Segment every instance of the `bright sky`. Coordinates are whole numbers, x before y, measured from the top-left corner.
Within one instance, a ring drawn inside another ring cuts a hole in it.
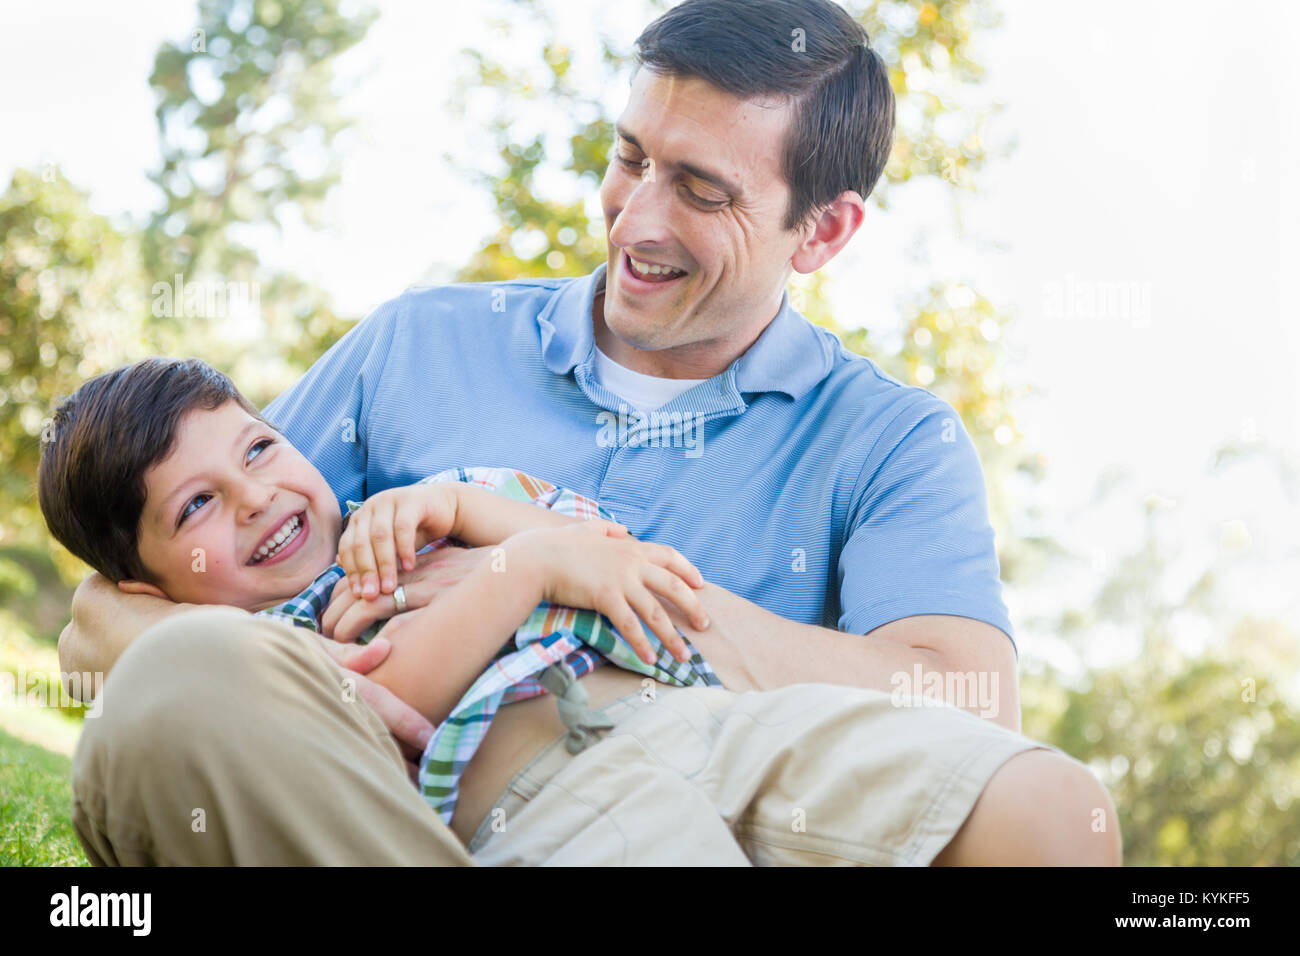
[[[987,138],[1016,146],[1007,157],[993,158],[958,221],[938,190],[900,190],[890,214],[876,213],[832,269],[839,320],[887,332],[896,326],[900,301],[937,278],[967,280],[1017,317],[1010,340],[1011,376],[1040,390],[1021,410],[1029,442],[1050,456],[1049,492],[1058,504],[1055,530],[1080,547],[1097,550],[1099,567],[1116,559],[1137,529],[1132,511],[1108,521],[1078,517],[1102,471],[1121,464],[1133,475],[1131,501],[1155,492],[1170,500],[1189,532],[1251,543],[1257,556],[1278,569],[1295,560],[1300,508],[1264,475],[1205,499],[1201,480],[1211,449],[1226,438],[1256,436],[1300,459],[1300,325],[1292,292],[1300,253],[1300,193],[1294,172],[1300,147],[1300,68],[1286,43],[1300,32],[1300,9],[1293,5],[1235,4],[1201,2],[1178,5],[1101,0],[1086,5],[1000,0],[1004,23],[981,41],[990,94],[1006,105]],[[344,108],[362,123],[346,142],[344,180],[330,201],[331,228],[317,235],[295,229],[262,255],[330,289],[343,313],[362,314],[411,284],[447,279],[491,226],[486,199],[449,172],[443,152],[473,150],[473,131],[456,127],[444,110],[462,46],[491,42],[477,5],[380,2],[381,18],[344,67],[355,82]],[[157,45],[192,28],[193,4],[153,0],[134,3],[131,15],[91,0],[43,0],[41,4],[7,5],[0,19],[0,89],[6,89],[0,174],[52,160],[106,212],[144,213],[157,199],[143,173],[158,162],[148,76]],[[1258,610],[1297,611],[1293,570],[1248,598]],[[561,5],[574,47],[590,32],[584,12],[593,0]]]

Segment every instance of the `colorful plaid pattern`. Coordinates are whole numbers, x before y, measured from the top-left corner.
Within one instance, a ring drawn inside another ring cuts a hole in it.
[[[545,603],[534,610],[433,734],[420,760],[419,783],[423,797],[450,824],[457,800],[459,778],[483,740],[499,706],[545,694],[538,676],[550,666],[566,663],[579,678],[606,661],[662,682],[680,686],[722,686],[712,668],[687,641],[691,657],[688,662],[677,662],[648,628],[645,632],[658,657],[654,665],[645,664],[602,614]],[[424,479],[421,483],[456,481],[478,485],[503,495],[583,519],[616,520],[595,501],[514,470],[502,468],[453,468]],[[318,629],[319,618],[343,572],[336,564],[324,572],[296,598],[261,613],[296,625]],[[368,641],[381,625],[377,623],[365,636]],[[360,506],[348,501],[349,513]],[[430,547],[447,546],[445,538]]]

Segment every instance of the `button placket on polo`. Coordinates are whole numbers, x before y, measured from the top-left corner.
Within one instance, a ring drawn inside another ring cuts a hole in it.
[[[661,421],[652,429],[648,417],[628,406],[627,402],[605,389],[596,378],[593,359],[589,356],[587,361],[575,367],[574,374],[579,387],[594,405],[619,417],[617,434],[597,496],[615,516],[633,526],[640,526],[647,510],[654,507],[664,488],[664,474],[666,455],[686,455],[684,435],[676,436],[672,426]],[[735,366],[727,372],[680,395],[651,414],[659,416],[678,414],[690,416],[696,440],[703,443],[703,427],[711,420],[740,414],[746,406],[735,386]]]

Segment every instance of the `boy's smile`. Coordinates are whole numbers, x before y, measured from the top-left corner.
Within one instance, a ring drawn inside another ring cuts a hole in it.
[[[334,560],[341,524],[336,498],[319,472],[279,434],[232,401],[212,410],[194,409],[179,421],[174,449],[144,475],[147,494],[139,530],[139,557],[155,578],[153,583],[123,581],[123,591],[156,594],[180,603],[228,604],[253,611],[277,604],[301,591]]]

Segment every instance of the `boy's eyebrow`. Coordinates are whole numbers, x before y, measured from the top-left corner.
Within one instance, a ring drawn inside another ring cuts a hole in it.
[[[184,482],[165,497],[159,509],[161,514],[165,516],[170,513],[173,500],[192,485],[196,479],[191,479]],[[263,425],[261,421],[251,420],[242,428],[232,443],[232,452],[236,451],[243,442],[248,433]]]
[[[714,172],[691,162],[677,162],[676,166],[693,177],[716,186],[731,195],[739,195],[741,190],[720,173]],[[645,151],[637,139],[622,124],[616,124],[617,135],[643,154]]]

